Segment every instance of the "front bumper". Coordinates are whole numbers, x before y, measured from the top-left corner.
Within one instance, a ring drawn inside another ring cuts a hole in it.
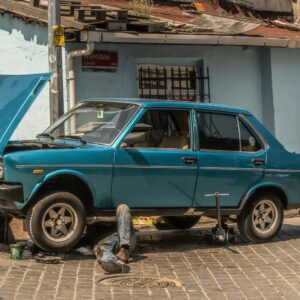
[[[15,210],[17,209],[15,203],[15,202],[24,203],[23,187],[20,183],[14,184],[7,183],[3,182],[0,182],[0,211],[7,210]]]

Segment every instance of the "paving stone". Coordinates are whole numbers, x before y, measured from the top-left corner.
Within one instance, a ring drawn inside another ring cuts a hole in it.
[[[114,300],[139,299],[212,299],[225,299],[229,300],[240,299],[300,299],[300,217],[285,220],[285,225],[276,239],[272,243],[258,244],[246,244],[239,240],[231,247],[234,252],[225,247],[209,244],[199,238],[200,233],[203,237],[203,228],[197,228],[192,231],[195,237],[188,240],[184,237],[170,238],[168,234],[161,239],[157,237],[143,240],[131,264],[131,271],[129,275],[158,276],[176,280],[182,283],[180,287],[159,289],[126,287],[122,288],[113,287],[99,283],[99,279],[108,276],[102,270],[93,257],[89,258],[76,255],[67,255],[63,263],[58,265],[48,265],[38,264],[31,260],[16,261],[10,260],[8,253],[0,252],[0,300],[49,299],[63,300],[74,299],[110,299]],[[141,246],[147,243],[147,247]]]

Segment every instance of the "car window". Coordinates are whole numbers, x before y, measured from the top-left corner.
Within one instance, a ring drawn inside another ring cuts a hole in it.
[[[241,137],[241,151],[246,152],[256,152],[262,149],[262,147],[261,145],[253,133],[245,126],[241,120],[239,120],[240,131]]]
[[[179,110],[147,110],[130,133],[125,137],[123,146],[134,148],[162,148],[182,149],[186,150],[190,149],[190,136],[189,115],[189,111]]]
[[[76,137],[91,143],[111,144],[118,135],[126,126],[137,111],[139,107],[134,104],[103,101],[86,101],[88,102],[83,102],[73,110],[64,115],[44,132],[50,134],[53,138],[69,138],[67,137],[77,138]]]
[[[240,147],[239,134],[237,120],[236,116],[230,115],[221,114],[204,112],[198,112],[197,115],[199,127],[200,141],[200,149],[205,150],[216,150],[235,151],[239,151]]]
[[[215,113],[205,112],[198,112],[197,115],[199,127],[200,149],[203,150],[230,151],[256,152],[262,149],[261,144],[251,130],[235,115]]]

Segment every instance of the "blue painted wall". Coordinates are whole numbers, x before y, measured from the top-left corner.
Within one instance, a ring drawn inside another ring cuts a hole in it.
[[[238,106],[246,108],[256,114],[262,120],[262,98],[261,87],[260,50],[256,48],[228,47],[195,46],[173,45],[136,45],[98,44],[96,49],[103,50],[117,51],[119,55],[119,66],[117,72],[113,73],[107,72],[83,72],[81,69],[81,58],[76,58],[76,71],[77,77],[76,94],[78,100],[94,97],[137,97],[136,64],[182,65],[197,65],[203,60],[205,68],[209,66],[211,79],[211,94],[212,102]],[[81,49],[83,45],[77,44],[68,45],[67,51]]]
[[[300,154],[300,84],[300,49],[283,49],[275,48],[271,50],[272,79],[274,108],[275,132],[276,136],[288,150],[294,150]]]

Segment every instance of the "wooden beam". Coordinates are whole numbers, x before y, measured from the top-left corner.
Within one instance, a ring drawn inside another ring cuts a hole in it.
[[[30,5],[34,6],[35,7],[39,7],[40,5],[40,0],[30,0]]]

